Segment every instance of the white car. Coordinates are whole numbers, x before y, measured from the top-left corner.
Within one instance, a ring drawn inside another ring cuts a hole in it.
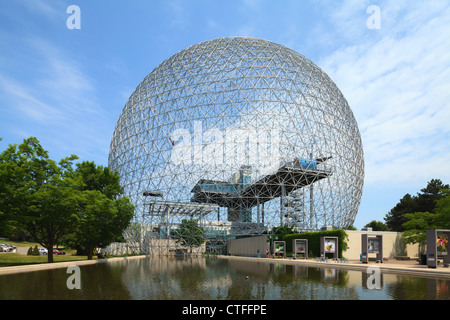
[[[0,244],[0,252],[10,252],[14,250],[15,248],[16,247],[8,244]]]
[[[39,250],[40,254],[45,255],[49,254],[48,253],[48,250],[45,248],[39,248]]]

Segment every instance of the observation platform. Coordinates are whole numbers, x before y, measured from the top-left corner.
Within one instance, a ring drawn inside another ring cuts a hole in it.
[[[147,215],[164,217],[171,216],[182,216],[199,217],[207,215],[212,212],[217,210],[219,206],[214,204],[205,204],[187,203],[168,201],[163,201],[153,200],[146,203],[149,207]]]
[[[325,161],[330,158],[323,158],[314,160],[296,160],[281,167],[275,172],[265,176],[253,183],[233,183],[209,180],[200,180],[194,187],[191,192],[194,194],[190,202],[205,203],[214,203],[221,207],[236,208],[251,208],[258,205],[279,197],[284,196],[300,188],[310,185],[315,182],[328,177],[332,175],[331,171],[316,168],[318,163]]]

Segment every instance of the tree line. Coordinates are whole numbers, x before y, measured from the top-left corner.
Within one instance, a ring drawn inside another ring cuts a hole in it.
[[[118,172],[113,172],[107,167],[97,165],[93,162],[86,161],[74,163],[80,158],[74,154],[57,162],[49,158],[48,152],[41,145],[36,137],[25,138],[21,144],[10,144],[0,155],[0,236],[31,239],[48,249],[48,262],[53,262],[53,247],[62,244],[87,255],[90,260],[96,247],[104,247],[120,238],[134,216],[134,207],[128,198],[123,196],[124,191],[120,183]]]
[[[418,243],[424,246],[426,237],[424,232],[428,229],[450,229],[450,186],[444,183],[439,179],[433,179],[428,182],[426,187],[422,189],[415,195],[407,194],[388,212],[384,218],[385,223],[378,221],[373,221],[366,225],[366,227],[372,227],[374,231],[390,231],[403,232],[403,236],[407,243]]]

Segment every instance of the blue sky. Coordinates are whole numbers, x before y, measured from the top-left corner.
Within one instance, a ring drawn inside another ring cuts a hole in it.
[[[334,80],[347,99],[358,122],[364,146],[365,162],[365,183],[361,205],[354,225],[360,228],[372,220],[381,220],[405,193],[415,194],[435,177],[450,184],[450,4],[447,0],[397,1],[353,0],[342,1],[254,0],[136,0],[96,1],[58,0],[0,0],[0,138],[0,150],[29,136],[36,136],[56,160],[72,154],[101,165],[107,165],[109,146],[115,124],[123,107],[136,86],[162,61],[190,45],[215,38],[230,36],[247,36],[265,39],[290,47],[312,60]],[[71,5],[78,5],[81,11],[81,29],[68,29],[66,23],[71,14],[65,11]],[[366,22],[374,14],[366,9],[375,4],[380,10],[380,29],[369,29]]]

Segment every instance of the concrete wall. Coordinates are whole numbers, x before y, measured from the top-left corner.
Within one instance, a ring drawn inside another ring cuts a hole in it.
[[[392,259],[398,256],[407,256],[413,258],[419,257],[419,250],[418,245],[405,245],[402,238],[402,234],[397,232],[358,231],[352,231],[346,230],[348,237],[348,249],[343,252],[343,256],[351,260],[359,260],[361,252],[361,234],[383,235],[383,258],[387,258]],[[231,252],[232,255],[243,256],[256,257],[258,248],[261,254],[261,257],[265,257],[265,253],[269,246],[266,235],[256,237],[237,239],[229,241],[227,247],[227,252]],[[99,251],[112,255],[132,254],[134,250],[125,243],[113,243],[109,246]],[[152,252],[155,254],[168,254],[165,250],[169,250],[169,255],[173,253],[174,248],[178,249],[183,248],[172,243],[156,243],[152,242],[150,245],[159,249],[158,252]],[[200,253],[205,251],[204,245],[199,248],[195,248],[194,251]],[[375,254],[369,254],[369,258],[375,257]]]
[[[267,235],[262,235],[264,236],[260,236],[248,238],[237,239],[229,241],[227,247],[227,252],[231,252],[231,255],[244,256],[257,257],[257,252],[258,248],[261,254],[261,257],[265,257],[266,249],[269,249],[269,244],[267,241]]]
[[[343,256],[349,259],[354,260],[358,259],[359,260],[361,252],[361,234],[376,235],[383,235],[383,258],[387,258],[392,259],[398,256],[407,256],[413,258],[419,257],[419,250],[418,245],[406,245],[403,240],[402,233],[398,232],[391,232],[369,231],[354,231],[346,230],[348,237],[347,244],[348,242],[348,249],[343,252]],[[375,257],[375,254],[369,254],[369,258]]]

